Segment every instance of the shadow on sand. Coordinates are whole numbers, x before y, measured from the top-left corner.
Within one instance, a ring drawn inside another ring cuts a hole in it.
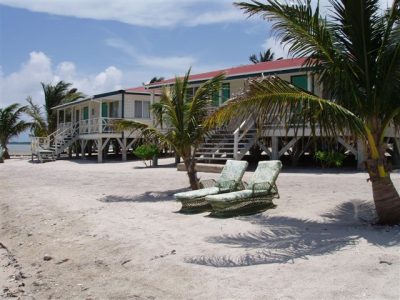
[[[370,244],[388,247],[400,244],[400,226],[384,227],[371,225],[375,218],[373,204],[355,200],[338,206],[332,212],[322,215],[325,220],[321,222],[280,216],[269,217],[263,214],[238,218],[261,227],[259,231],[209,237],[206,242],[226,245],[230,247],[243,249],[243,254],[235,257],[226,255],[210,256],[206,255],[191,257],[184,260],[188,263],[217,267],[239,267],[263,264],[282,263],[289,263],[300,258],[307,259],[307,256],[318,256],[333,253],[357,244],[360,239],[364,239]]]
[[[131,196],[112,195],[108,195],[97,200],[107,203],[120,202],[156,202],[169,201],[173,201],[176,199],[172,196],[176,193],[189,190],[186,188],[182,188],[184,189],[181,189],[162,191],[146,192],[139,195]]]

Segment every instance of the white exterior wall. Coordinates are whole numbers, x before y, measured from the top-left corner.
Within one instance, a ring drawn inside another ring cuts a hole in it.
[[[148,101],[150,104],[150,108],[151,106],[151,95],[139,95],[125,94],[125,98],[124,103],[125,101],[124,113],[124,117],[127,119],[132,119],[148,124],[152,124],[153,122],[153,118],[151,112],[150,113],[150,119],[148,118],[135,118],[135,101]],[[159,96],[155,96],[154,98],[155,102],[159,102]]]

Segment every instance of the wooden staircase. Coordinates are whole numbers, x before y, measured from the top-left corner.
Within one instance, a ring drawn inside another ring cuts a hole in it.
[[[33,137],[31,142],[32,160],[35,155],[41,162],[48,160],[54,160],[58,157],[72,145],[78,138],[79,134],[79,130],[78,123],[64,128],[59,129],[46,137]]]
[[[243,122],[239,127],[234,130],[224,129],[218,129],[214,131],[198,149],[196,153],[196,158],[198,162],[210,163],[218,161],[224,161],[232,159],[237,160],[241,160],[247,152],[255,143],[257,139],[257,133],[253,121],[249,119]]]

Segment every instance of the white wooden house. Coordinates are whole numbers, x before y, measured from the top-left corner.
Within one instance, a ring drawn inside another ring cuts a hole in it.
[[[91,97],[60,105],[53,108],[57,115],[57,130],[49,136],[44,138],[32,138],[32,153],[38,156],[40,160],[47,153],[54,157],[68,149],[71,151],[73,145],[79,145],[79,147],[83,158],[88,151],[90,154],[93,144],[97,147],[98,162],[102,162],[104,149],[108,149],[110,141],[115,141],[120,145],[122,156],[122,160],[126,160],[127,151],[135,140],[136,136],[134,132],[117,130],[114,121],[122,119],[138,121],[149,124],[153,124],[154,120],[150,110],[151,106],[154,102],[159,101],[159,95],[158,91],[151,91],[147,90],[143,87],[138,87],[125,90],[121,90],[95,95]]]
[[[208,162],[232,159],[242,159],[255,144],[272,159],[278,159],[285,155],[300,156],[308,149],[299,143],[305,139],[293,128],[286,129],[286,124],[265,124],[260,132],[256,132],[254,116],[240,123],[234,119],[228,127],[217,130],[209,137],[198,151],[197,160]],[[195,90],[200,84],[213,77],[222,73],[226,75],[220,94],[213,96],[212,102],[215,107],[222,105],[226,100],[243,91],[247,79],[256,77],[271,76],[277,76],[301,88],[322,97],[323,89],[318,83],[311,70],[304,67],[305,57],[295,59],[286,59],[241,66],[198,74],[189,75],[189,94],[193,94]],[[358,167],[362,169],[365,156],[365,147],[361,141],[352,140],[347,137],[339,137],[336,142],[354,155],[358,162]],[[400,155],[400,140],[398,135],[396,136],[393,128],[387,128],[387,139],[395,151]],[[156,89],[175,83],[173,78],[148,85],[148,89]],[[311,128],[305,128],[304,135],[307,139],[311,136]],[[320,131],[315,135],[323,137]],[[240,115],[237,120],[241,120]]]

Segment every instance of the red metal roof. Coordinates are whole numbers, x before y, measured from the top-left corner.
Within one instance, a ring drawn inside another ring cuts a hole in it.
[[[197,81],[207,80],[222,73],[225,73],[226,78],[243,75],[247,75],[260,73],[267,72],[265,73],[284,70],[297,69],[302,67],[304,63],[307,58],[305,57],[303,58],[285,59],[255,64],[245,65],[219,70],[203,73],[190,75],[189,80],[190,82]],[[155,86],[159,86],[169,84],[175,82],[175,78],[171,78],[166,80],[155,83],[148,85],[150,87]]]
[[[140,87],[136,87],[125,89],[126,92],[137,93],[152,94],[150,93],[155,92],[155,94],[159,94],[161,92],[158,90],[151,90],[151,91],[145,88],[147,87],[143,86],[138,86]]]

